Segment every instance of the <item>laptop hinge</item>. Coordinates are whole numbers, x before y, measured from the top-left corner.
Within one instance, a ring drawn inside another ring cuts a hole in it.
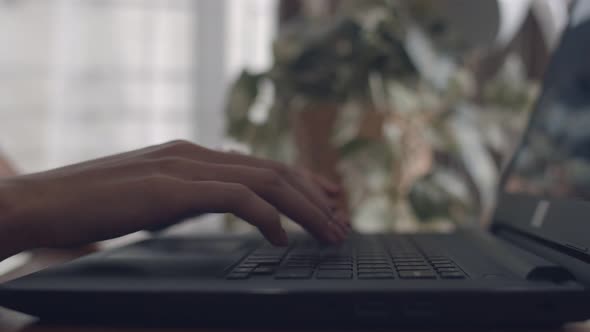
[[[473,232],[471,236],[476,236],[479,244],[486,247],[486,252],[493,258],[522,278],[531,281],[548,281],[558,283],[574,280],[574,276],[564,267],[520,247],[511,242],[499,237],[494,237],[484,232]]]
[[[545,240],[540,240],[528,234],[522,234],[522,231],[516,230],[508,226],[495,226],[493,230],[494,235],[508,243],[535,255],[544,260],[552,263],[551,267],[547,266],[529,271],[529,280],[536,279],[547,279],[559,278],[568,274],[581,283],[590,287],[590,264],[585,260],[571,255],[561,250],[556,246],[548,245]]]

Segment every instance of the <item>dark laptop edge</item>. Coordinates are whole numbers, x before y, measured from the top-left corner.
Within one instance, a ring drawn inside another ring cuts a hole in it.
[[[568,55],[578,51],[580,35],[590,36],[590,13],[579,13],[587,8],[582,9],[581,2],[575,2],[572,7],[572,16],[578,11],[578,16],[583,15],[584,21],[575,26],[569,25],[566,29],[546,72],[542,91],[519,143],[513,154],[501,173],[497,194],[497,202],[490,229],[494,234],[516,244],[525,249],[564,265],[575,275],[577,280],[590,286],[590,271],[587,265],[590,261],[590,237],[588,242],[582,243],[577,235],[582,234],[590,234],[590,224],[585,216],[590,216],[590,202],[576,199],[568,199],[519,193],[512,193],[505,190],[508,178],[515,166],[515,159],[525,144],[528,137],[535,124],[535,120],[539,115],[546,100],[548,93],[554,83],[563,75],[560,71],[567,60]]]

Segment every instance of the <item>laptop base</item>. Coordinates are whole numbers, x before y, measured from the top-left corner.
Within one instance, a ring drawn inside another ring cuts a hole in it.
[[[273,275],[257,275],[239,281],[227,278],[236,266],[264,244],[258,237],[223,236],[202,238],[157,238],[126,247],[99,253],[7,283],[0,288],[0,305],[38,316],[47,322],[98,323],[102,325],[215,326],[359,326],[411,326],[415,327],[450,326],[550,326],[585,318],[583,287],[575,282],[556,283],[544,281],[526,281],[495,262],[487,254],[469,246],[468,234],[424,235],[416,237],[416,242],[453,243],[446,252],[468,276],[464,279],[443,279],[438,275],[433,279],[402,279],[397,271],[393,279],[361,279],[357,266],[351,279],[280,279]],[[357,236],[354,241],[375,243],[375,236]]]

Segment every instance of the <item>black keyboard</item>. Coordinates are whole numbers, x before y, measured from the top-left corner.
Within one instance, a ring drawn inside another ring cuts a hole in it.
[[[279,279],[374,279],[464,279],[468,278],[467,274],[451,259],[447,256],[433,253],[418,247],[409,237],[398,237],[395,241],[378,239],[358,241],[352,240],[342,245],[335,247],[326,247],[309,240],[296,242],[287,248],[281,248],[264,245],[250,253],[229,271],[225,278],[232,280],[240,280],[264,276]]]

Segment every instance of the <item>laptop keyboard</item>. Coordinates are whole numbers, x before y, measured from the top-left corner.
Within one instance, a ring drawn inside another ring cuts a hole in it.
[[[286,248],[273,247],[269,245],[264,245],[252,252],[242,260],[226,275],[226,279],[235,280],[246,279],[263,276],[268,276],[278,279],[359,279],[371,280],[382,279],[467,279],[467,274],[448,256],[432,253],[416,245],[406,237],[400,237],[393,241],[380,241],[375,239],[371,241],[354,241],[335,247],[328,247],[322,246],[312,241],[299,241]]]

